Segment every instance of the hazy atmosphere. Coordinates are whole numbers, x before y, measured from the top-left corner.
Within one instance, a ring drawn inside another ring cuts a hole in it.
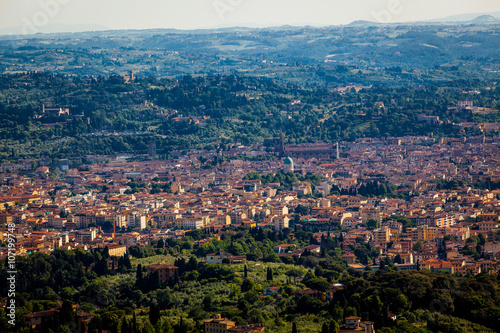
[[[496,0],[441,0],[437,1],[423,0],[355,0],[351,1],[319,0],[310,1],[296,0],[188,0],[181,1],[163,0],[148,0],[144,1],[128,0],[15,0],[0,0],[0,33],[25,33],[117,29],[142,29],[165,28],[188,29],[240,26],[255,27],[289,25],[336,25],[347,24],[357,20],[373,21],[382,23],[414,21],[436,19],[468,13],[491,13],[500,11],[500,2]]]
[[[0,333],[499,333],[500,317],[500,0],[0,0]]]

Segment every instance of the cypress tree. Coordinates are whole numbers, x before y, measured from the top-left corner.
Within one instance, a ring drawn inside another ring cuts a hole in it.
[[[60,321],[63,325],[64,324],[75,321],[74,320],[73,309],[72,304],[68,301],[64,301],[62,304],[61,309],[59,312]]]
[[[267,272],[267,281],[272,281],[273,279],[273,273],[272,268],[268,267]]]
[[[139,264],[137,266],[136,276],[136,280],[138,281],[142,280],[143,277],[142,272],[142,266],[143,265]]]
[[[174,278],[173,283],[176,284],[179,282],[179,274],[178,270],[175,270],[174,273]]]
[[[106,246],[103,252],[103,257],[107,259],[108,257],[109,259],[109,250],[108,246]]]
[[[329,326],[329,333],[338,333],[339,331],[340,327],[337,321],[333,320],[331,320]]]
[[[129,330],[128,324],[126,320],[125,315],[122,319],[121,326],[121,333],[127,333],[131,332]]]
[[[129,256],[126,252],[126,254],[124,254],[124,265],[127,269],[131,269],[132,268]]]
[[[149,318],[152,325],[154,326],[159,321],[160,317],[160,311],[159,306],[155,303],[151,303],[150,306]]]
[[[160,239],[157,244],[157,248],[161,248],[160,249],[164,248],[165,244],[165,243],[163,239]]]
[[[155,290],[159,289],[161,285],[158,271],[155,271],[151,276],[151,290]]]

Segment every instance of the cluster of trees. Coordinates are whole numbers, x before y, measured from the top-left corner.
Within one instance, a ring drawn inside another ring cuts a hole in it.
[[[436,178],[436,179],[431,180],[431,183],[436,183],[437,185],[437,190],[444,190],[442,189],[449,190],[457,190],[464,185],[464,182],[460,180],[448,180],[440,178]]]
[[[357,196],[357,195],[369,197],[376,197],[380,196],[385,197],[397,197],[401,195],[394,194],[395,186],[390,184],[387,180],[377,181],[369,181],[361,181],[359,186],[353,186],[347,189],[343,188],[333,185],[330,191],[330,194],[341,195],[346,195]]]
[[[486,238],[483,233],[479,233],[478,236],[473,236],[469,237],[466,241],[466,245],[462,248],[460,252],[465,255],[470,255],[477,259],[484,257],[483,247],[487,241]]]
[[[474,186],[477,188],[491,190],[500,190],[500,181],[491,181],[490,177],[481,181],[474,183]]]
[[[235,273],[231,268],[226,265],[222,265],[206,264],[205,262],[201,262],[196,259],[196,257],[192,257],[187,261],[183,258],[177,259],[175,262],[175,266],[179,267],[179,274],[181,278],[186,281],[195,281],[202,280],[213,281],[215,280],[230,281],[235,278]]]
[[[366,184],[362,183],[360,187],[357,190],[357,194],[359,194],[363,196],[385,196],[383,197],[391,196],[393,192],[393,185],[389,185],[387,181],[380,181],[382,182],[374,181],[367,181]]]
[[[297,182],[309,182],[314,190],[314,186],[321,182],[322,178],[321,176],[308,172],[304,175],[288,172],[286,173],[281,171],[274,174],[270,173],[266,175],[261,175],[256,172],[251,172],[247,174],[243,177],[243,180],[261,180],[262,184],[277,183],[280,185],[278,190],[292,190],[292,185]]]

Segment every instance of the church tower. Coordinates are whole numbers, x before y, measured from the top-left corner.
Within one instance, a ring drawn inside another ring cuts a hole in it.
[[[285,156],[285,155],[284,138],[282,130],[280,130],[280,135],[279,146],[279,150],[280,156]]]

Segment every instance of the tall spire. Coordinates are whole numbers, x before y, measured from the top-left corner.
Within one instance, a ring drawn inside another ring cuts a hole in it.
[[[280,155],[283,156],[285,155],[284,141],[284,137],[283,132],[284,131],[280,130]]]

